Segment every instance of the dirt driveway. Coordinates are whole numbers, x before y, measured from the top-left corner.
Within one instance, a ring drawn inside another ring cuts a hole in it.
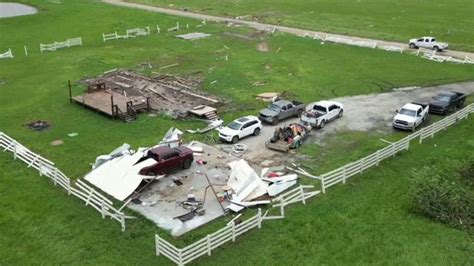
[[[406,88],[396,89],[391,92],[376,94],[363,95],[330,99],[344,104],[344,116],[326,125],[324,129],[311,132],[313,136],[317,131],[318,141],[324,141],[325,136],[336,131],[371,131],[392,132],[391,122],[396,110],[406,103],[415,101],[422,102],[427,102],[436,94],[441,91],[450,90],[470,94],[474,94],[474,82],[466,82],[464,83],[448,84],[434,87],[416,88]],[[248,150],[244,157],[246,159],[262,166],[278,164],[284,159],[285,154],[268,150],[265,146],[265,141],[271,138],[276,126],[265,125],[261,133],[258,137],[249,137],[239,142],[248,145]],[[289,119],[280,123],[280,126],[294,122],[298,122],[300,119]]]

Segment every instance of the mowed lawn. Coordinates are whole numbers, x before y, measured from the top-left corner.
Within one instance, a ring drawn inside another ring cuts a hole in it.
[[[223,16],[235,17],[240,16],[247,20],[256,20],[268,23],[285,25],[314,30],[338,33],[387,40],[406,42],[411,38],[415,38],[419,36],[435,36],[440,40],[450,43],[452,49],[474,51],[474,22],[473,18],[474,8],[474,1],[468,0],[454,0],[450,1],[438,0],[419,0],[415,1],[403,0],[310,0],[301,1],[281,0],[263,0],[259,1],[247,0],[221,0],[217,1],[187,0],[125,0],[131,2],[135,2],[172,8],[186,8],[191,11]]]
[[[146,61],[160,67],[179,62],[179,67],[166,69],[167,74],[184,74],[200,71],[204,79],[202,89],[227,101],[222,114],[228,120],[244,113],[255,113],[261,106],[252,95],[265,91],[292,91],[300,100],[312,101],[340,96],[386,91],[398,86],[439,84],[474,79],[474,66],[468,66],[436,63],[412,56],[341,45],[328,45],[281,34],[272,36],[211,24],[198,30],[213,34],[210,38],[193,42],[176,39],[171,32],[130,40],[103,43],[101,33],[122,32],[129,28],[160,25],[162,29],[173,26],[178,19],[182,25],[190,24],[191,28],[181,33],[195,31],[196,21],[111,6],[93,1],[37,1],[25,2],[40,7],[40,14],[0,20],[0,51],[12,48],[16,58],[0,61],[0,129],[54,162],[70,177],[79,178],[90,169],[89,165],[98,154],[106,153],[124,142],[131,143],[134,147],[155,144],[171,125],[184,129],[200,126],[198,122],[189,121],[179,122],[162,116],[150,117],[143,115],[134,123],[126,124],[110,120],[69,102],[66,84],[115,68],[140,69],[139,64]],[[142,218],[130,222],[125,233],[120,232],[118,224],[108,219],[103,221],[98,213],[66,195],[7,154],[0,154],[0,248],[0,264],[49,264],[72,263],[103,264],[137,264],[166,263],[166,259],[154,257],[153,234],[158,231],[154,225]],[[334,263],[360,260],[356,251],[338,260],[337,252],[353,237],[361,251],[376,249],[382,240],[386,241],[387,248],[368,257],[382,262],[390,244],[401,240],[395,237],[380,224],[375,229],[390,237],[373,242],[371,214],[358,217],[365,232],[360,240],[337,220],[333,209],[344,211],[340,204],[346,202],[362,213],[367,209],[378,211],[371,200],[380,201],[380,195],[374,195],[378,183],[361,184],[361,196],[371,195],[359,201],[340,189],[314,202],[309,209],[298,207],[289,212],[290,219],[269,224],[267,228],[240,238],[237,249],[222,249],[204,263],[220,263],[228,256],[234,264],[248,256],[247,252],[267,247],[267,251],[254,255],[269,264],[292,263],[294,255],[311,256],[301,263],[322,262],[331,254]],[[466,243],[466,235],[426,220],[408,215],[413,222],[399,228],[408,242],[416,242],[421,234],[412,235],[411,224],[447,235],[446,247],[431,237],[424,240],[422,250],[405,256],[422,261],[432,261],[426,254],[434,255],[433,261],[440,261],[445,247],[459,263],[465,254],[459,247]],[[83,36],[84,46],[40,54],[38,50],[39,43],[48,43]],[[470,136],[473,125],[471,119],[459,129],[450,130],[445,134],[455,140],[448,147],[461,147],[460,136]],[[40,133],[28,131],[23,124],[35,119],[45,119],[54,125],[49,130]],[[394,178],[384,189],[398,191],[410,176],[408,171],[401,180]],[[318,241],[313,241],[311,233],[319,233],[318,227],[311,227],[316,222],[326,226],[326,232],[333,232]],[[407,213],[406,198],[404,204],[389,207],[399,211],[389,213],[403,221]],[[404,162],[402,168],[407,172],[412,162],[424,156],[420,153]],[[268,43],[269,52],[260,52],[255,48],[262,42]],[[197,230],[178,243],[187,242],[203,233]],[[63,139],[66,143],[55,148],[49,143],[56,139]],[[327,240],[327,252],[313,252]],[[231,37],[223,32],[232,32],[254,38]],[[29,46],[29,57],[23,56],[23,45]],[[383,180],[384,176],[376,171],[372,179]],[[284,242],[282,238],[292,239],[295,231],[301,231],[291,242]],[[78,131],[79,137],[69,138],[65,134]],[[267,82],[266,86],[252,86],[255,81]],[[386,198],[383,204],[393,204],[393,198]],[[162,72],[156,67],[143,72]],[[74,94],[83,90],[75,84]],[[429,146],[422,146],[425,153],[430,153]],[[337,167],[341,161],[340,152],[337,158]],[[447,147],[450,139],[445,137],[444,142]],[[274,250],[268,244],[279,245]],[[222,60],[226,54],[230,61]],[[336,159],[329,156],[327,162]]]

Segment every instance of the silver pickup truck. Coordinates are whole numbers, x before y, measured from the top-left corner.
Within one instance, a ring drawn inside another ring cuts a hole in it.
[[[304,111],[306,107],[304,103],[297,101],[278,100],[272,103],[266,108],[259,112],[259,119],[263,122],[274,124],[278,124],[279,121],[290,117],[299,117]]]

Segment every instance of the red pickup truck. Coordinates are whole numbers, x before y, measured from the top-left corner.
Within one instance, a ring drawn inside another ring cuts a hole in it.
[[[140,162],[150,158],[154,159],[156,163],[150,166],[142,168],[139,172],[140,175],[145,175],[154,176],[168,172],[171,170],[181,168],[186,169],[190,168],[193,161],[193,151],[187,147],[181,146],[176,148],[172,148],[165,146],[155,148],[151,149],[147,152],[147,155],[141,158],[137,163],[141,163]]]

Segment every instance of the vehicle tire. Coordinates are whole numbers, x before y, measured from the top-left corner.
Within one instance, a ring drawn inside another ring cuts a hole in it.
[[[191,167],[192,161],[193,160],[187,159],[183,162],[183,169],[189,169]]]
[[[434,51],[439,52],[441,51],[438,46],[434,46],[433,49]]]
[[[411,49],[416,49],[417,47],[414,43],[410,43],[409,46]]]
[[[239,141],[239,137],[237,136],[235,136],[233,137],[231,142],[234,144],[235,144]]]
[[[296,112],[296,117],[301,117],[303,113],[303,110],[298,110],[297,114]]]
[[[256,128],[253,133],[254,136],[258,136],[260,133],[260,128]]]
[[[343,116],[343,110],[340,110],[340,111],[337,117],[340,118]]]
[[[272,123],[273,125],[277,125],[279,123],[279,119],[280,118],[277,117],[273,118]]]
[[[319,127],[322,129],[323,128],[324,128],[326,122],[324,121],[326,120],[323,120],[320,125]]]
[[[297,141],[296,145],[294,146],[297,148],[298,148],[302,145],[301,141]]]
[[[145,175],[148,176],[157,176],[157,175],[154,171],[150,171]]]

